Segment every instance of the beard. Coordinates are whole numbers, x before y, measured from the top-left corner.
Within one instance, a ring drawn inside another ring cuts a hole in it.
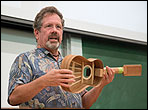
[[[59,40],[59,35],[55,32],[51,33],[48,37],[48,41],[46,43],[47,48],[54,50],[57,50],[58,49],[60,45]],[[50,39],[54,39],[58,41],[50,41]]]
[[[58,49],[60,45],[60,43],[58,42],[50,43],[52,42],[48,41],[46,43],[47,48],[54,50]]]

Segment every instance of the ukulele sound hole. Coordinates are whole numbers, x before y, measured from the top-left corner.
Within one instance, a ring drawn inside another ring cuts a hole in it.
[[[89,78],[90,74],[91,76],[91,71],[89,67],[85,67],[84,70],[83,76],[86,78]]]

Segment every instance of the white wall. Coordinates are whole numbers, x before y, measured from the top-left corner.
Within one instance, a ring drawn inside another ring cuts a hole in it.
[[[20,43],[8,41],[1,40],[1,108],[9,108],[7,107],[19,108],[16,106],[10,106],[7,102],[8,92],[8,88],[9,74],[11,66],[15,59],[17,55],[23,52],[25,52],[34,48],[35,48],[35,45],[32,45]],[[13,53],[12,51],[13,49]]]
[[[8,85],[9,75],[8,74],[10,70],[10,64],[11,66],[10,61],[12,63],[14,58],[16,57],[16,54],[13,54],[1,52],[1,108],[6,107],[13,107],[11,106],[7,103],[8,91]],[[16,106],[15,107],[16,109]]]
[[[68,27],[81,30],[98,33],[111,35],[120,37],[125,38],[127,38],[140,41],[147,42],[147,1],[14,1],[2,1],[1,4],[1,14],[7,15],[11,16],[30,20],[34,20],[34,18],[37,12],[42,8],[46,6],[52,5],[57,7],[63,14],[65,19],[66,19],[66,27]]]

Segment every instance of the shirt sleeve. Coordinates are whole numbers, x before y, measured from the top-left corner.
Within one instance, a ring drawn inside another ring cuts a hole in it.
[[[17,85],[29,83],[27,82],[30,82],[32,73],[31,67],[30,67],[28,59],[25,55],[26,54],[21,54],[18,56],[17,57],[13,63],[10,70],[9,77],[8,93],[8,98],[9,96]]]

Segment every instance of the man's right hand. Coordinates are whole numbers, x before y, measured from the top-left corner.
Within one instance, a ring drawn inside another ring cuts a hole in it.
[[[72,76],[72,71],[67,69],[52,69],[52,70],[48,72],[43,76],[42,76],[45,86],[60,86],[58,85],[65,87],[69,87],[68,83],[72,83],[76,81],[74,80],[75,76],[73,74]]]

